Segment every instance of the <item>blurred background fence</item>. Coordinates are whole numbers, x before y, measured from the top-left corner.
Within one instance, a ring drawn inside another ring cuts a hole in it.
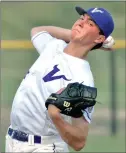
[[[104,2],[1,2],[1,16],[2,24],[1,37],[2,41],[1,46],[1,133],[0,138],[2,151],[4,151],[5,136],[7,128],[10,123],[10,111],[12,103],[13,98],[18,87],[22,79],[27,71],[34,62],[37,59],[38,55],[36,51],[32,46],[30,42],[30,31],[32,27],[44,25],[49,25],[60,26],[66,28],[70,28],[73,24],[79,17],[74,8],[76,5],[81,6],[85,8],[94,7],[104,7],[109,10],[112,14],[114,18],[115,24],[115,29],[112,35],[116,41],[115,49],[114,53],[97,50],[90,53],[88,59],[90,63],[93,74],[94,75],[95,83],[98,89],[98,96],[97,100],[103,104],[96,104],[95,110],[90,128],[89,136],[86,147],[83,151],[88,152],[125,152],[125,83],[125,61],[126,63],[125,48],[126,48],[125,43],[126,42],[125,37],[126,30],[125,29],[125,2],[109,2]],[[117,109],[116,114],[117,132],[115,136],[111,135],[112,120],[111,119],[111,112],[112,102],[116,105]],[[112,86],[113,81],[115,81],[114,86]],[[114,90],[115,95],[112,94]]]

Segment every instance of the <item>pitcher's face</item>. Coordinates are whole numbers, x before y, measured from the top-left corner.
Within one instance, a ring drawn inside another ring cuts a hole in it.
[[[96,24],[91,18],[88,14],[85,14],[81,16],[74,24],[71,30],[72,34],[71,32],[71,41],[80,42],[82,44],[86,44],[86,45],[96,42],[97,39],[99,39],[100,33],[99,35],[100,31],[99,27]]]

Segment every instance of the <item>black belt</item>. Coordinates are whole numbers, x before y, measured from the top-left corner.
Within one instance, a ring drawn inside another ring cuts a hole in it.
[[[12,137],[11,138],[15,139],[19,141],[28,142],[29,140],[29,134],[27,134],[21,131],[14,130],[10,128],[8,130],[8,135]],[[41,136],[34,135],[33,138],[34,136],[34,143],[38,143],[41,144],[42,140],[41,142]]]

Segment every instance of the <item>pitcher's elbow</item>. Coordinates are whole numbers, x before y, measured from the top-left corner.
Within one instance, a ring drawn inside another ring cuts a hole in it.
[[[79,142],[81,143],[76,143],[73,147],[73,148],[75,151],[79,151],[85,147],[86,142],[84,141]]]
[[[75,151],[79,151],[83,149],[85,145],[86,144],[79,144],[75,147]]]

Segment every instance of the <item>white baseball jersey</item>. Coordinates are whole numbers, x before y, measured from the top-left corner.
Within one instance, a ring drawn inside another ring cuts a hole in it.
[[[72,82],[77,82],[82,83],[89,86],[94,86],[94,82],[91,70],[90,69],[89,63],[85,60],[80,59],[67,54],[63,52],[64,48],[68,45],[62,40],[52,37],[48,32],[44,31],[39,33],[32,37],[32,42],[34,46],[40,55],[38,58],[29,70],[25,77],[22,81],[18,89],[14,98],[12,107],[11,116],[11,128],[19,130],[31,134],[44,136],[57,135],[59,134],[51,120],[48,114],[47,110],[45,106],[45,102],[49,95],[58,91],[62,88],[68,86],[66,85]],[[91,121],[91,116],[94,108],[92,109],[87,109],[82,112],[86,120],[90,123]],[[71,118],[65,115],[62,115],[67,122]]]

